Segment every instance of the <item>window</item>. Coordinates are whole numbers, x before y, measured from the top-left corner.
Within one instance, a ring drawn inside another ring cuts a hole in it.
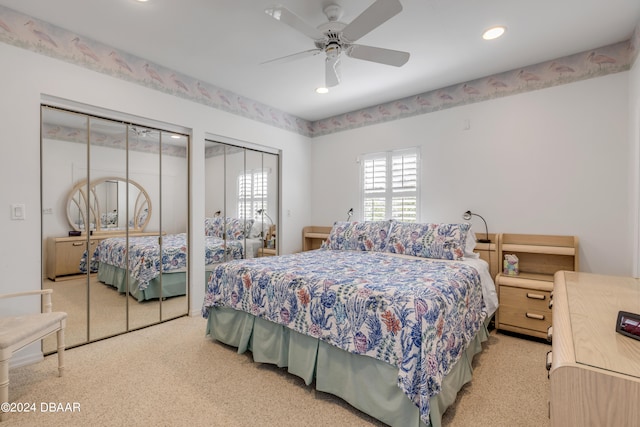
[[[260,209],[266,209],[268,197],[267,191],[268,185],[267,184],[268,175],[266,171],[260,170],[249,171],[238,176],[238,215],[240,219],[257,219],[260,215],[256,213]]]
[[[419,158],[417,148],[365,155],[361,163],[363,217],[364,221],[382,220],[390,218],[406,222],[416,222],[418,217],[418,164]]]

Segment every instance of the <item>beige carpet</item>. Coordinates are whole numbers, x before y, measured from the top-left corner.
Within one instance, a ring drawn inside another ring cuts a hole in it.
[[[97,281],[97,274],[91,274],[87,285],[87,278],[80,275],[55,282],[48,279],[43,280],[43,289],[53,288],[52,301],[54,310],[67,312],[66,343],[70,347],[123,333],[127,330],[127,320],[130,331],[136,329],[158,323],[162,320],[172,319],[188,313],[188,302],[186,296],[178,296],[159,301],[158,299],[140,302],[133,297],[120,293],[113,287]],[[49,353],[55,351],[56,347],[55,337],[51,337],[44,340],[44,352]]]
[[[378,426],[382,424],[361,413],[339,399],[306,386],[303,381],[274,366],[253,363],[250,354],[237,355],[235,349],[210,341],[205,335],[205,320],[199,317],[184,317],[165,323],[71,349],[65,352],[67,370],[62,378],[56,377],[57,355],[47,356],[43,362],[10,370],[10,402],[35,403],[36,413],[12,413],[2,426],[283,426]],[[492,332],[483,352],[474,359],[474,380],[463,388],[456,402],[444,415],[445,426],[549,426],[547,406],[549,387],[545,367],[545,354],[551,347],[545,343]],[[69,404],[79,403],[79,412],[62,413],[42,412],[42,402]]]

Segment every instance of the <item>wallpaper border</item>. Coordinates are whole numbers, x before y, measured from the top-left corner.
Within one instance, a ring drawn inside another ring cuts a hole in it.
[[[312,122],[308,121],[259,102],[138,57],[48,23],[0,6],[0,41],[121,79],[214,108],[309,137],[315,137],[474,103],[569,83],[629,70],[637,58],[640,34],[638,26],[629,40],[556,59],[450,86]]]

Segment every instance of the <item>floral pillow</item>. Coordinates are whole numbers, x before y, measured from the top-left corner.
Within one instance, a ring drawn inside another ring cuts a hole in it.
[[[239,240],[250,235],[250,231],[254,223],[254,219],[246,219],[248,220],[226,217],[228,218],[218,217],[211,218],[205,218],[205,235],[223,238],[225,228],[226,226],[226,238],[229,240]]]
[[[228,240],[238,240],[246,238],[245,237],[250,235],[250,231],[253,225],[254,221],[253,219],[248,219],[226,218],[226,235]]]
[[[390,221],[343,222],[335,222],[333,227],[328,237],[322,245],[323,249],[342,250],[371,251],[386,251]]]
[[[469,223],[455,224],[421,223],[413,223],[393,222],[389,235],[389,243],[387,247],[388,252],[403,254],[419,257],[451,260],[464,259],[467,235],[470,227]]]
[[[223,222],[221,217],[213,217],[211,218],[205,218],[205,236],[211,236],[221,238],[223,237],[223,232],[222,234],[223,226]]]

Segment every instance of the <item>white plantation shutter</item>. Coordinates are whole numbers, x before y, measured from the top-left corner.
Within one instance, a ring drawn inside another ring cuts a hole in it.
[[[268,176],[267,172],[260,170],[252,171],[239,175],[238,180],[238,215],[240,219],[257,219],[258,215],[257,210],[266,208],[268,193],[267,195],[268,184],[267,182]]]
[[[363,157],[361,169],[362,183],[363,219],[367,221],[382,220],[390,218],[407,222],[416,222],[418,217],[418,163],[419,159],[417,149],[408,149],[389,152],[372,154]]]

